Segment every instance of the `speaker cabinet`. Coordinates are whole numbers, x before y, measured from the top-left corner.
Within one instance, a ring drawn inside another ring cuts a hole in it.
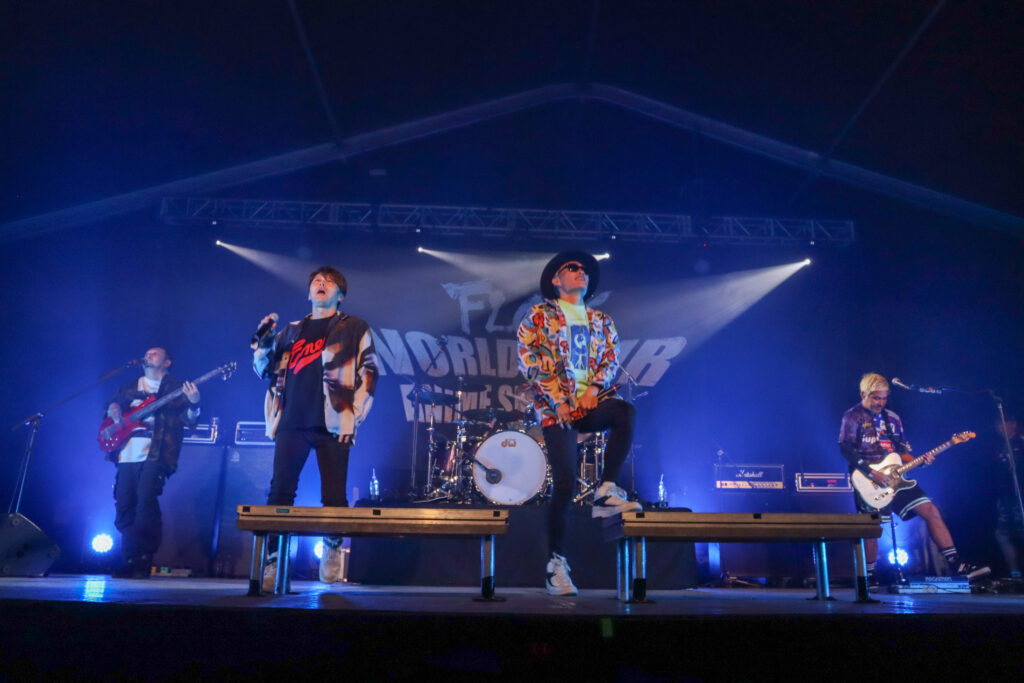
[[[224,466],[225,450],[224,446],[184,444],[176,472],[167,479],[160,501],[163,521],[163,540],[152,562],[158,567],[187,568],[195,575],[204,576],[211,574],[218,515],[221,506],[220,495],[220,482]]]
[[[54,562],[60,555],[59,547],[46,536],[35,524],[19,513],[14,513],[3,516],[3,524],[0,528],[0,576],[42,577],[46,575]]]

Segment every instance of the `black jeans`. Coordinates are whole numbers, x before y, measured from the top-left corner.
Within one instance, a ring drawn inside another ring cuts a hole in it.
[[[267,504],[274,505],[290,506],[294,503],[300,474],[311,450],[315,449],[321,482],[321,505],[332,507],[347,507],[346,489],[350,444],[339,442],[336,436],[324,430],[279,430],[275,436],[275,448],[272,479]],[[269,552],[277,552],[277,537],[271,534],[268,538]]]
[[[132,463],[118,463],[114,491],[116,515],[114,524],[122,536],[122,555],[126,561],[137,560],[155,554],[162,540],[162,516],[158,498],[169,475],[167,465],[159,460]]]
[[[567,514],[575,490],[577,459],[577,432],[588,433],[609,430],[604,457],[604,467],[601,477],[601,481],[617,481],[623,464],[631,448],[635,424],[635,407],[620,399],[614,398],[603,401],[593,410],[567,428],[556,425],[543,428],[543,433],[553,481],[553,489],[548,522],[549,551],[564,555],[563,545]]]

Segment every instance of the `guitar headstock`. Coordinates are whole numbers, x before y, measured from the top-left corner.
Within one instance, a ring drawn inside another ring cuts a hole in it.
[[[237,362],[232,361],[223,365],[218,368],[219,373],[221,376],[222,380],[227,380],[233,375],[237,368]]]
[[[976,437],[976,433],[969,431],[965,431],[953,435],[951,440],[954,444],[958,444],[963,443],[972,439]]]

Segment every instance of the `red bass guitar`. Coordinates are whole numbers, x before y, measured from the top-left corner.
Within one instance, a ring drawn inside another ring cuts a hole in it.
[[[142,422],[165,405],[183,395],[183,388],[179,388],[161,397],[150,396],[130,411],[122,415],[120,421],[116,422],[110,417],[105,418],[100,427],[98,435],[98,441],[102,450],[107,453],[115,452],[133,435],[148,428]],[[198,385],[218,375],[226,380],[236,371],[237,363],[233,361],[216,368],[198,378],[192,380],[193,384]]]

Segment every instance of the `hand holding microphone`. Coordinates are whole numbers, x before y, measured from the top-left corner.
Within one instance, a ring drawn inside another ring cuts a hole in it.
[[[250,343],[254,346],[261,345],[264,339],[268,337],[270,332],[276,327],[276,322],[279,317],[277,313],[272,313],[262,319],[255,333],[252,337]]]

